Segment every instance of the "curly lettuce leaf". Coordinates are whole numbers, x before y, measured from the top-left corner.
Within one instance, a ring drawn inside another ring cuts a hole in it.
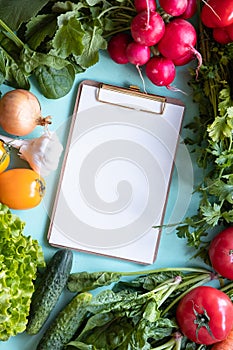
[[[23,232],[25,224],[19,217],[11,213],[10,209],[6,206],[0,203],[0,341],[6,341],[10,337],[22,332],[26,329],[27,317],[29,313],[31,298],[34,291],[34,281],[36,278],[38,267],[43,267],[45,263],[41,246],[30,236],[26,237]]]

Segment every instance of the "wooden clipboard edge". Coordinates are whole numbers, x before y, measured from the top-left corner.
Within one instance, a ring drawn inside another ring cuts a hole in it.
[[[126,93],[133,93],[137,95],[139,97],[147,97],[147,96],[152,99],[159,101],[164,101],[165,103],[172,104],[180,106],[185,107],[185,104],[179,99],[174,98],[150,93],[146,93],[139,90],[138,86],[133,86],[125,87],[109,84],[92,80],[83,80],[80,84],[78,89],[78,93],[76,101],[75,109],[77,112],[77,109],[81,92],[82,86],[85,85],[93,86],[99,88],[103,86],[109,87],[113,90]]]
[[[74,126],[77,118],[77,114],[79,103],[80,98],[82,91],[82,87],[85,85],[93,86],[98,88],[102,82],[87,79],[81,82],[78,87],[75,103],[69,132],[64,156],[56,193],[52,210],[47,236],[48,241],[51,246],[62,248],[69,248],[73,250],[99,256],[103,256],[131,262],[143,265],[149,265],[155,262],[157,256],[161,238],[162,230],[162,225],[164,220],[170,189],[172,179],[172,175],[174,171],[174,161],[176,157],[179,142],[176,143],[176,148],[174,153],[174,157],[169,179],[166,198],[164,202],[162,214],[160,222],[160,226],[158,230],[158,236],[154,250],[153,258],[151,263],[147,263],[127,258],[119,257],[115,257],[109,254],[103,253],[103,254],[91,251],[87,249],[75,248],[61,245],[54,243],[50,243],[49,241],[51,234],[53,223],[57,205],[63,177],[70,145]],[[185,104],[180,100],[175,98],[167,97],[166,99],[166,103],[172,104],[184,107],[184,110],[182,114],[182,118],[179,133],[180,133],[182,126],[183,119],[185,108]],[[118,86],[112,85],[116,89],[120,88]],[[153,95],[157,97],[160,95]]]

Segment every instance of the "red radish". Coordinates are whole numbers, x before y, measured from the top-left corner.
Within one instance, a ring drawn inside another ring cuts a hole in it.
[[[158,86],[165,86],[170,89],[170,85],[173,81],[175,79],[176,71],[174,63],[170,59],[163,57],[158,56],[154,56],[147,62],[146,67],[146,73],[147,77],[151,80],[152,83]]]
[[[213,37],[215,41],[219,43],[224,45],[231,42],[232,41],[230,37],[226,28],[226,27],[221,28],[219,27],[215,27],[217,28],[213,28]]]
[[[192,61],[195,57],[195,55],[191,52],[188,51],[185,55],[182,56],[177,59],[173,59],[173,64],[174,62],[175,66],[182,66],[187,64]]]
[[[132,42],[127,46],[126,51],[126,55],[128,59],[129,62],[135,65],[141,66],[148,62],[148,61],[150,58],[150,53],[151,55],[150,49],[148,46],[139,44],[140,43],[134,42]]]
[[[158,44],[158,49],[161,54],[166,57],[176,61],[182,57],[191,53],[195,55],[198,60],[198,65],[197,72],[202,63],[202,59],[201,55],[194,47],[197,41],[197,36],[196,31],[194,27],[191,23],[184,19],[178,18],[174,18],[171,22],[167,24],[165,28],[165,32],[162,38]]]
[[[187,7],[188,3],[187,0],[159,0],[160,5],[166,13],[172,16],[178,16],[182,15],[185,11]]]
[[[155,11],[150,11],[149,14],[146,10],[139,13],[132,19],[131,26],[131,34],[134,40],[139,43],[143,45],[150,46],[157,44],[162,37],[164,33],[165,29],[165,24],[161,16]]]
[[[141,12],[145,10],[148,10],[155,11],[157,6],[156,5],[156,0],[134,0],[134,5],[136,9],[137,12]]]
[[[184,19],[188,19],[194,16],[197,11],[197,0],[188,0],[186,9],[185,11],[180,17]]]
[[[233,1],[231,0],[210,0],[206,2],[202,8],[201,13],[201,19],[204,25],[210,28],[220,27],[224,27],[232,24],[233,22]]]
[[[230,25],[224,28],[226,29],[229,36],[232,42],[233,40],[233,24]]]
[[[126,33],[118,33],[112,37],[108,43],[108,52],[113,61],[114,61],[119,64],[126,64],[129,62],[127,57],[126,54],[126,49],[128,45],[132,40],[130,35]]]

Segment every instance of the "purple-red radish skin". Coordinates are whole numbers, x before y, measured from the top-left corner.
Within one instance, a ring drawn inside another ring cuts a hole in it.
[[[197,11],[197,0],[188,0],[187,6],[185,11],[180,17],[184,19],[188,19],[194,16]]]
[[[143,45],[150,46],[152,46],[158,43],[163,36],[165,31],[165,24],[160,14],[155,11],[150,11],[149,14],[149,22],[148,19],[148,13],[146,10],[139,13],[132,19],[131,26],[131,34],[134,40],[135,41]]]
[[[125,64],[129,63],[128,59],[126,55],[126,49],[128,45],[132,40],[131,36],[129,34],[125,33],[120,33],[111,37],[111,38],[108,43],[108,51],[109,55],[113,61],[119,64]]]
[[[156,5],[156,1],[154,0],[148,0],[148,4],[147,5],[147,0],[134,0],[134,4],[135,8],[138,13],[144,11],[144,10],[148,10],[148,6],[149,8],[149,10],[155,11],[157,7]]]
[[[151,52],[149,47],[145,45],[142,45],[136,42],[129,43],[126,49],[126,55],[128,59],[128,61],[132,64],[141,66],[142,65],[146,64],[150,58]]]
[[[159,0],[160,5],[166,13],[172,16],[179,16],[183,14],[187,8],[188,2],[187,0]]]
[[[173,64],[174,62],[175,66],[182,66],[187,64],[192,61],[195,57],[195,54],[194,56],[193,52],[187,52],[186,54],[182,56],[177,59],[173,59]]]
[[[216,27],[218,28],[213,28],[213,37],[215,41],[223,45],[227,44],[231,42],[233,42],[232,41],[226,28],[227,27],[220,28]]]
[[[164,34],[158,44],[158,49],[161,54],[166,57],[172,59],[176,60],[185,55],[189,52],[195,52],[194,46],[196,45],[197,39],[197,35],[195,29],[191,23],[184,19],[176,18],[166,25]]]
[[[175,78],[176,74],[176,71],[175,66],[171,59],[166,58],[164,57],[154,56],[147,62],[146,67],[146,74],[150,81],[154,84],[158,86],[164,86],[169,87]]]

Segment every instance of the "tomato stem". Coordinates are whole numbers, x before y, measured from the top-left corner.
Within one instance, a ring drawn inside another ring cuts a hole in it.
[[[214,339],[216,339],[215,338],[212,333],[210,326],[209,327],[210,318],[207,313],[206,309],[202,308],[201,309],[202,312],[198,312],[195,308],[193,303],[193,311],[196,317],[195,321],[194,319],[194,324],[197,325],[196,332],[196,337],[198,340],[198,334],[201,328],[205,327],[211,337]],[[196,304],[195,306],[198,307]]]

